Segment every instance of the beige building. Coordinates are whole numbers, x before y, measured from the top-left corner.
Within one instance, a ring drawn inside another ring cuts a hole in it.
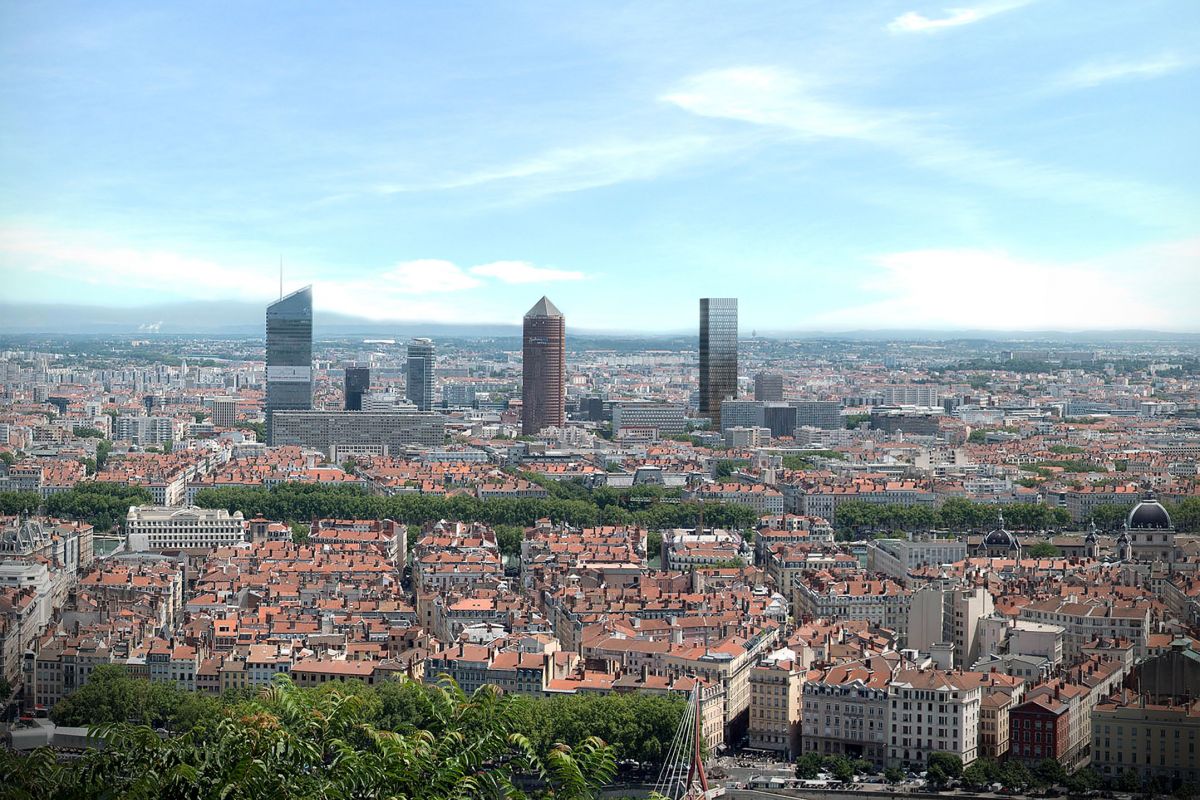
[[[749,676],[750,695],[749,746],[753,749],[766,750],[780,753],[790,760],[799,754],[802,693],[805,670],[793,651],[785,648],[770,654],[751,670]]]
[[[982,687],[979,674],[931,669],[909,669],[900,670],[891,681],[890,690],[888,762],[894,765],[924,765],[933,752],[946,752],[958,756],[966,766],[978,758],[981,715]]]
[[[194,507],[131,506],[126,518],[126,539],[127,549],[134,552],[185,549],[207,549],[236,544],[245,540],[245,526],[241,511],[230,514],[226,509],[203,509]]]
[[[888,724],[888,685],[899,663],[899,654],[891,653],[827,668],[818,679],[805,682],[802,689],[802,752],[822,755],[843,755],[851,759],[865,759],[881,767],[887,762]]]

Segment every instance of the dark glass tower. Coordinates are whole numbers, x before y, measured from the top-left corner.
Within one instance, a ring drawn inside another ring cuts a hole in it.
[[[414,338],[408,346],[407,359],[406,398],[420,411],[431,411],[433,404],[433,385],[435,350],[433,342],[427,338]]]
[[[369,366],[347,365],[345,369],[344,385],[345,411],[362,411],[362,396],[370,390],[370,370]]]
[[[720,430],[721,402],[727,399],[735,399],[737,394],[738,346],[737,298],[701,298],[700,304],[699,355],[700,361],[699,376],[700,414],[709,418],[714,429]]]
[[[268,443],[272,440],[272,415],[275,410],[309,410],[312,403],[312,293],[309,285],[268,306],[266,316],[266,427]]]
[[[523,322],[522,435],[533,435],[548,426],[563,426],[565,422],[565,317],[544,295],[525,316]]]

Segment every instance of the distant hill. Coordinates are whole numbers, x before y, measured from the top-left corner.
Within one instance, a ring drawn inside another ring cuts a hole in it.
[[[242,336],[263,336],[265,304],[212,301],[199,301],[125,308],[81,305],[0,303],[0,334],[121,335],[143,333]],[[1008,341],[1029,344],[1040,342],[1088,343],[1157,341],[1200,342],[1200,333],[1135,330],[1056,331],[1025,331],[898,329],[830,331],[760,329],[757,333],[761,338],[879,341],[893,340],[926,341],[968,340]],[[354,336],[396,338],[419,335],[437,337],[519,337],[520,324],[488,323],[469,324],[399,320],[372,320],[317,310],[315,314],[315,337]],[[578,336],[659,339],[696,336],[695,330],[676,330],[659,332],[598,330],[569,327],[571,334]],[[746,339],[750,331],[744,328],[740,334]]]

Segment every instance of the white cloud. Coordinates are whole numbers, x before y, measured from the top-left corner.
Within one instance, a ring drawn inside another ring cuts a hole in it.
[[[43,275],[42,286],[57,280],[65,285],[90,285],[103,302],[120,293],[153,294],[163,300],[210,300],[269,301],[278,295],[279,285],[275,266],[226,262],[158,249],[148,249],[113,243],[98,235],[8,224],[0,226],[0,281],[15,298],[19,286],[32,275]],[[400,262],[377,273],[332,279],[321,277],[336,272],[332,267],[289,265],[287,271],[288,289],[312,282],[317,309],[372,319],[465,320],[472,318],[461,302],[447,303],[434,300],[429,296],[459,293],[487,285],[489,279],[510,285],[586,279],[583,272],[539,267],[524,261],[496,261],[465,269],[446,259],[420,259]]]
[[[1193,66],[1193,62],[1171,53],[1165,53],[1148,59],[1137,61],[1117,61],[1095,62],[1082,65],[1065,73],[1051,83],[1052,89],[1065,90],[1091,88],[1102,84],[1119,81],[1153,78],[1179,71]]]
[[[558,281],[578,281],[586,278],[582,272],[537,267],[526,261],[499,261],[472,267],[470,273],[481,276],[494,278],[509,284],[525,284]]]
[[[1003,252],[972,249],[930,249],[885,254],[873,259],[878,271],[859,286],[862,291],[882,298],[816,316],[809,321],[814,327],[923,328],[951,328],[1003,330],[1124,329],[1132,328],[1196,330],[1194,298],[1200,296],[1200,238],[1142,248],[1082,262],[1060,262],[1020,258]],[[1147,264],[1153,264],[1155,280],[1148,285],[1144,278]]]
[[[1132,181],[1113,180],[1029,161],[965,143],[928,119],[902,112],[849,105],[820,97],[816,88],[792,72],[774,67],[739,67],[701,73],[684,80],[679,87],[660,99],[699,116],[743,122],[810,139],[854,140],[892,151],[915,165],[954,178],[1023,195],[1088,206],[1157,227],[1191,228],[1195,199]]]
[[[378,290],[392,291],[413,294],[452,292],[478,287],[481,282],[465,272],[453,262],[437,259],[420,259],[400,263],[375,277],[379,282],[376,286]]]
[[[906,12],[890,22],[887,27],[888,31],[894,33],[910,33],[933,32],[975,23],[997,14],[1026,5],[1033,0],[1009,0],[1005,2],[993,2],[973,7],[955,8],[946,8],[944,16],[933,18],[914,11]]]

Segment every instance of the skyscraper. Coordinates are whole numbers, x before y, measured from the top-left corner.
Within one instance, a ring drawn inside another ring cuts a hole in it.
[[[777,373],[760,372],[754,376],[754,400],[768,402],[783,402],[783,376]]]
[[[524,317],[523,332],[522,435],[534,435],[547,426],[563,426],[565,422],[565,317],[544,295]]]
[[[429,338],[414,338],[407,347],[407,367],[406,398],[420,411],[430,411],[433,404],[434,345]]]
[[[275,410],[309,410],[312,403],[312,295],[310,285],[288,295],[268,306],[266,316],[266,428],[268,444],[272,441],[272,415]]]
[[[737,392],[738,349],[737,298],[701,298],[700,305],[699,357],[700,361],[699,386],[701,415],[710,418],[713,429],[720,429],[721,419],[721,404],[723,400],[736,398]]]
[[[370,388],[370,366],[355,364],[347,364],[344,369],[344,409],[348,411],[361,411],[363,398]]]

